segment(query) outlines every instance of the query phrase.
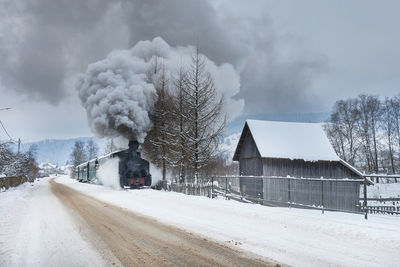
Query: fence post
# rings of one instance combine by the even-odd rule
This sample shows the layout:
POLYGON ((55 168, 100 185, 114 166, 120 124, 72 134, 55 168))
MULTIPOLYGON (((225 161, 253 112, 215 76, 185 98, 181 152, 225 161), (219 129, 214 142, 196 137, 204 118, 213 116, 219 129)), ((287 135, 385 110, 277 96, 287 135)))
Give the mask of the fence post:
POLYGON ((228 191, 227 180, 227 176, 225 179, 225 183, 226 195, 226 200, 228 200, 228 195, 227 197, 228 191))
POLYGON ((323 183, 323 179, 321 179, 321 198, 322 210, 322 214, 324 214, 324 195, 323 188, 324 190, 323 183))
POLYGON ((368 215, 367 202, 367 180, 366 178, 368 177, 364 176, 364 201, 363 205, 365 214, 365 219, 368 219, 368 215))
POLYGON ((290 178, 286 178, 288 179, 288 197, 289 207, 291 207, 291 202, 290 187, 290 178))
POLYGON ((211 189, 211 197, 213 200, 213 184, 214 178, 212 175, 211 182, 212 182, 211 189))

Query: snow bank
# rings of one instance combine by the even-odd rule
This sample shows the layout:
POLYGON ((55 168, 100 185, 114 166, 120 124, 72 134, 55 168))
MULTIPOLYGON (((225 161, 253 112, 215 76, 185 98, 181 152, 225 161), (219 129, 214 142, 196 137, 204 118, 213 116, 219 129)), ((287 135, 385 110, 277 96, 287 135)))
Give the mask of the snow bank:
POLYGON ((283 208, 276 208, 203 197, 189 196, 178 193, 150 190, 113 191, 105 187, 79 183, 66 177, 61 177, 55 180, 99 199, 130 210, 156 219, 161 222, 170 224, 224 243, 235 248, 247 250, 260 255, 271 258, 281 263, 298 266, 325 266, 330 265, 353 266, 396 266, 400 260, 400 216, 370 215, 369 220, 365 220, 362 215, 328 212, 322 215, 320 211, 283 208))
MULTIPOLYGON (((1 227, 0 236, 0 266, 105 266, 109 265, 91 244, 84 240, 79 228, 65 207, 52 193, 48 182, 49 178, 44 178, 32 184, 27 182, 15 188, 11 188, 5 192, 0 192, 0 223, 1 227)), ((71 179, 64 176, 64 179, 71 179)))

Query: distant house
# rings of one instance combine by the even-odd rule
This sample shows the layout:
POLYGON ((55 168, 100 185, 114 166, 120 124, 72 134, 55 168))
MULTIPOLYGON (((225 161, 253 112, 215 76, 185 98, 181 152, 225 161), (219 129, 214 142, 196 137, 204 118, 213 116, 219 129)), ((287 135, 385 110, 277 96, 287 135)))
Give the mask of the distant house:
MULTIPOLYGON (((253 120, 247 120, 245 124, 233 157, 233 161, 239 161, 239 171, 241 176, 289 177, 305 178, 342 179, 363 179, 363 174, 337 156, 321 125, 316 123, 296 123, 253 120)), ((310 200, 310 194, 319 194, 314 190, 327 190, 316 184, 321 181, 292 180, 289 184, 288 179, 250 179, 242 179, 241 186, 242 191, 248 191, 254 197, 263 198, 267 200, 283 202, 293 201, 296 196, 296 202, 308 202, 299 204, 322 205, 322 203, 313 203, 324 200, 310 200), (291 200, 287 188, 292 193, 291 200)), ((341 194, 340 198, 344 198, 346 203, 330 205, 334 208, 342 208, 354 210, 359 200, 359 183, 330 183, 324 182, 333 195, 341 194), (346 207, 337 207, 344 204, 346 207)))
POLYGON ((39 164, 39 177, 43 177, 48 176, 57 172, 57 166, 51 163, 43 163, 39 164))

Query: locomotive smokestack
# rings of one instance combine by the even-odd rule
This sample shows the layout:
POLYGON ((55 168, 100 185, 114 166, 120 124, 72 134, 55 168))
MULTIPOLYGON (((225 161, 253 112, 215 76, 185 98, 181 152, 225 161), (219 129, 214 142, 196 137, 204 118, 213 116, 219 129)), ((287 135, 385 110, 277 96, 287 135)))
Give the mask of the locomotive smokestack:
POLYGON ((138 141, 134 140, 130 140, 128 146, 129 146, 129 150, 137 151, 139 146, 139 145, 138 141))

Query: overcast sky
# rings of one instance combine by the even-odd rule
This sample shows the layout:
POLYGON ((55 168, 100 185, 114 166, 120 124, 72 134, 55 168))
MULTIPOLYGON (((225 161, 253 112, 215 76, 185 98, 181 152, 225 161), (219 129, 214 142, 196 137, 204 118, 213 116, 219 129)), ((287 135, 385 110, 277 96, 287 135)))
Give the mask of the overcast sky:
MULTIPOLYGON (((218 64, 231 63, 240 74, 241 86, 237 99, 245 99, 244 114, 272 113, 283 112, 288 113, 329 112, 334 102, 339 99, 356 96, 362 93, 392 96, 400 92, 400 26, 400 1, 337 1, 265 1, 217 0, 213 1, 183 0, 133 0, 93 0, 89 1, 75 0, 0 0, 0 107, 12 107, 11 111, 0 111, 0 118, 13 137, 29 141, 51 138, 65 138, 91 135, 87 122, 85 111, 81 106, 74 86, 77 74, 85 71, 88 64, 103 59, 114 49, 128 49, 140 41, 160 36, 173 46, 199 45, 200 51, 218 64)), ((0 140, 6 139, 5 133, 0 130, 0 140)))

